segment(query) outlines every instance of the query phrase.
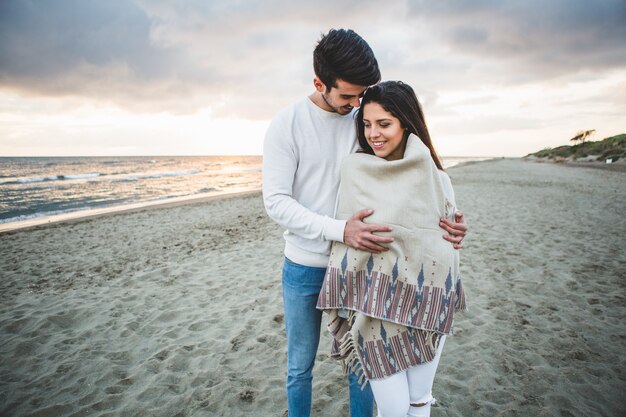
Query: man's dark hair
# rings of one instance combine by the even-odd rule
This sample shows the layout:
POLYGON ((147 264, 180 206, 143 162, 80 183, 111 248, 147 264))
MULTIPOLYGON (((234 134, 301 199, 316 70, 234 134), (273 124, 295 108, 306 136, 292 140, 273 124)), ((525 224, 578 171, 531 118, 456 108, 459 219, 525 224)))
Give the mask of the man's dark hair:
POLYGON ((331 29, 327 34, 322 36, 313 53, 313 62, 315 74, 326 85, 327 89, 337 87, 337 79, 361 86, 369 86, 377 83, 381 77, 377 61, 372 50, 365 40, 352 30, 348 29, 331 29))

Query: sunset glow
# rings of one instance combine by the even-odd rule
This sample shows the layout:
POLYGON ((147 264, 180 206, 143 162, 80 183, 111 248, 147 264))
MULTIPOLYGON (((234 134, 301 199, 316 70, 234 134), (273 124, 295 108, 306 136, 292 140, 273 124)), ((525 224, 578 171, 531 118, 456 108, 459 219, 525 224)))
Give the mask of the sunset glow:
POLYGON ((400 79, 412 85, 422 101, 433 139, 441 154, 453 156, 521 156, 542 148, 563 145, 579 129, 597 129, 596 139, 626 132, 626 31, 622 29, 626 9, 620 1, 554 1, 538 10, 533 2, 439 2, 409 1, 389 2, 383 10, 372 1, 306 3, 256 2, 186 2, 178 8, 165 1, 133 1, 103 2, 93 1, 32 1, 2 2, 0 15, 0 156, 105 155, 261 155, 264 133, 270 119, 285 105, 313 91, 311 52, 321 33, 333 27, 352 27, 369 42, 377 56, 384 79, 400 79))

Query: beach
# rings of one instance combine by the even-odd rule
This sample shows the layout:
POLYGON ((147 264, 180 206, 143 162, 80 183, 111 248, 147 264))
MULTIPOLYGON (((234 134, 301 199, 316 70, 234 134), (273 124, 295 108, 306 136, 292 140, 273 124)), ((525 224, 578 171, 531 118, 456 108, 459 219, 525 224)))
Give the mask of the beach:
MULTIPOLYGON (((286 351, 281 294, 282 230, 266 216, 259 191, 230 197, 203 199, 39 226, 0 234, 0 416, 174 416, 286 416, 285 388, 286 351)), ((432 392, 437 400, 432 416, 626 416, 626 267, 625 172, 511 159, 494 159, 449 168, 459 207, 465 212, 470 229, 461 258, 461 269, 470 311, 456 316, 454 337, 448 337, 432 392)), ((314 416, 348 416, 347 385, 339 364, 329 358, 330 337, 323 328, 314 379, 313 410, 314 416)))

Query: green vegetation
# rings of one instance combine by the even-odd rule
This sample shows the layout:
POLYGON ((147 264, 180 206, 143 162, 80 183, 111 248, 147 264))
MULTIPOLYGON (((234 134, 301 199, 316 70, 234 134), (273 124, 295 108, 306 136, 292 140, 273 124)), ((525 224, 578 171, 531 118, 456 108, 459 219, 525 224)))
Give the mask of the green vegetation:
POLYGON ((597 157, 596 160, 604 162, 607 159, 612 159, 614 162, 621 158, 626 158, 626 134, 621 134, 598 141, 580 143, 572 146, 562 146, 555 148, 547 148, 535 153, 530 154, 527 156, 535 156, 541 158, 557 159, 566 158, 574 160, 587 157, 591 155, 597 157))

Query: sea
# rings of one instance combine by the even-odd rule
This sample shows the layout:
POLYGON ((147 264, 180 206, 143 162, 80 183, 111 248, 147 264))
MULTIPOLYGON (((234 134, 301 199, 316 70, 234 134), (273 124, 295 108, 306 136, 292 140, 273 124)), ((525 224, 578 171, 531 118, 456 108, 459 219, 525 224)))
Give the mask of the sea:
MULTIPOLYGON (((129 156, 122 157, 0 157, 0 224, 10 223, 74 212, 142 203, 151 204, 174 199, 182 199, 247 191, 260 190, 262 181, 262 156, 129 156)), ((474 157, 442 157, 445 168, 466 162, 487 159, 474 157)))

